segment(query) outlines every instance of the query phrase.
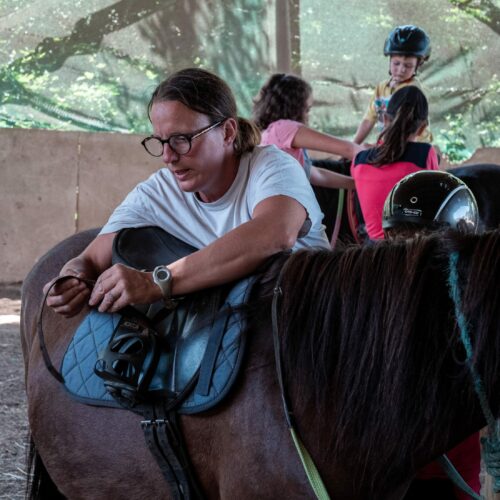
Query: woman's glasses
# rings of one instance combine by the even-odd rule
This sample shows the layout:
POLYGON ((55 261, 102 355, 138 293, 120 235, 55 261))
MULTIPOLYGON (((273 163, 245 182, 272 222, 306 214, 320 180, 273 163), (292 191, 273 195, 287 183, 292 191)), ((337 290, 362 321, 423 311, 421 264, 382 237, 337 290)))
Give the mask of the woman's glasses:
POLYGON ((223 119, 200 130, 189 134, 174 134, 166 139, 162 139, 154 136, 150 136, 142 140, 141 143, 149 154, 156 157, 162 156, 164 149, 164 145, 168 144, 171 150, 178 155, 188 154, 191 149, 193 139, 198 137, 221 125, 225 121, 223 119))

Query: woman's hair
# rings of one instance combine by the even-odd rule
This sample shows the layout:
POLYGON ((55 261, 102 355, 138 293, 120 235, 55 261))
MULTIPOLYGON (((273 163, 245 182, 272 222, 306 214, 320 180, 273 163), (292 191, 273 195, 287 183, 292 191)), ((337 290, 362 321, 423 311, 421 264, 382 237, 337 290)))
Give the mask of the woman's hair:
POLYGON ((384 164, 392 163, 399 160, 403 156, 409 137, 416 133, 422 125, 426 124, 428 120, 428 103, 426 98, 422 91, 416 86, 407 86, 394 93, 389 102, 386 113, 390 119, 390 123, 379 136, 379 141, 381 145, 377 147, 376 152, 368 162, 377 166, 384 164))
POLYGON ((234 96, 228 85, 215 74, 200 68, 188 68, 179 71, 170 76, 155 88, 148 105, 148 117, 154 103, 166 101, 177 101, 196 112, 206 115, 214 122, 230 118, 236 119, 238 128, 237 135, 233 146, 236 154, 240 155, 253 149, 260 141, 260 132, 250 121, 237 116, 237 108, 234 96))
POLYGON ((312 88, 306 81, 294 75, 280 73, 272 75, 259 92, 258 96, 254 99, 253 114, 253 118, 260 130, 264 130, 273 122, 282 119, 288 119, 304 123, 306 117, 308 100, 312 94, 312 88))

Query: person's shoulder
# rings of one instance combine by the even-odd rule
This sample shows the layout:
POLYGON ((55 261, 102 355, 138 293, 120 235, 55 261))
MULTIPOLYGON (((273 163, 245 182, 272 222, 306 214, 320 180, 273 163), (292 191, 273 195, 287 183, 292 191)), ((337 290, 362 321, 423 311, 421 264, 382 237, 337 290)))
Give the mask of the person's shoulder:
POLYGON ((411 141, 407 143, 407 147, 406 149, 410 151, 415 151, 423 153, 428 154, 431 149, 432 148, 433 148, 432 144, 425 142, 411 141))
POLYGON ((304 125, 302 123, 294 120, 286 119, 281 119, 273 122, 267 127, 266 131, 279 130, 279 131, 296 130, 304 125))
POLYGON ((390 83, 390 79, 386 79, 378 83, 377 84, 375 87, 375 94, 380 95, 386 93, 389 88, 390 83))
POLYGON ((263 162, 275 161, 286 162, 290 161, 293 162, 297 161, 289 154, 285 152, 275 145, 273 143, 268 145, 263 145, 255 146, 252 151, 248 153, 250 161, 250 165, 254 165, 259 164, 263 162))
POLYGON ((373 158, 378 148, 374 147, 372 148, 363 150, 358 153, 353 160, 353 165, 354 167, 358 165, 365 164, 369 163, 373 158))
POLYGON ((248 157, 242 157, 240 164, 244 168, 248 168, 250 178, 255 179, 275 177, 286 177, 291 178, 304 169, 298 161, 288 153, 283 151, 274 145, 268 145, 266 146, 256 146, 248 155, 248 157))
POLYGON ((423 92, 426 93, 427 89, 426 88, 423 84, 417 77, 414 77, 409 80, 403 83, 399 84, 396 88, 396 90, 409 86, 414 86, 418 88, 423 92))
POLYGON ((413 142, 408 142, 403 155, 400 161, 405 161, 410 162, 414 164, 420 168, 426 168, 427 163, 427 159, 432 148, 433 151, 433 147, 430 143, 420 142, 413 142))

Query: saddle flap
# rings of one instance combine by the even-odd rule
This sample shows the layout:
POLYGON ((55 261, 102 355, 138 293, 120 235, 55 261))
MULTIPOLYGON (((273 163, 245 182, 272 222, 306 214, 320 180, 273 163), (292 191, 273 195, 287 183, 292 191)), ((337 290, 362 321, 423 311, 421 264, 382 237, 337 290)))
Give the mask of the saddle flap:
POLYGON ((113 243, 112 258, 113 264, 121 263, 137 269, 143 269, 151 271, 158 265, 167 265, 177 260, 198 250, 198 249, 188 244, 158 227, 149 226, 147 227, 122 229, 115 237, 113 243))

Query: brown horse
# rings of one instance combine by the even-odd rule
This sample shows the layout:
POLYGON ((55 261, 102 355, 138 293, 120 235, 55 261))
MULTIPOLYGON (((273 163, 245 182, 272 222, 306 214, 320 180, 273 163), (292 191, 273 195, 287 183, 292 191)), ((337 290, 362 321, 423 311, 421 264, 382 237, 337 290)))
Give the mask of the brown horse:
MULTIPOLYGON (((500 360, 500 230, 478 236, 432 236, 408 242, 382 243, 369 247, 352 246, 343 249, 299 252, 288 260, 282 276, 279 327, 285 381, 300 436, 315 461, 332 499, 402 499, 416 471, 485 425, 473 388, 447 287, 449 252, 459 252, 458 265, 463 311, 470 324, 475 352, 474 363, 484 382, 493 413, 499 415, 500 360)), ((69 238, 46 255, 34 268, 24 283, 21 321, 31 433, 41 460, 37 460, 40 498, 55 498, 49 478, 67 498, 117 499, 168 498, 170 493, 158 467, 144 443, 139 416, 124 410, 94 407, 74 402, 45 368, 36 334, 36 318, 42 295, 42 286, 93 237, 91 232, 69 238)), ((270 312, 271 297, 276 278, 275 266, 270 267, 254 290, 249 309, 249 347, 242 373, 228 398, 216 408, 205 413, 180 418, 189 453, 205 495, 209 498, 310 498, 314 497, 286 426, 274 364, 270 312)), ((47 346, 57 366, 82 315, 69 321, 48 312, 44 327, 47 346)))

